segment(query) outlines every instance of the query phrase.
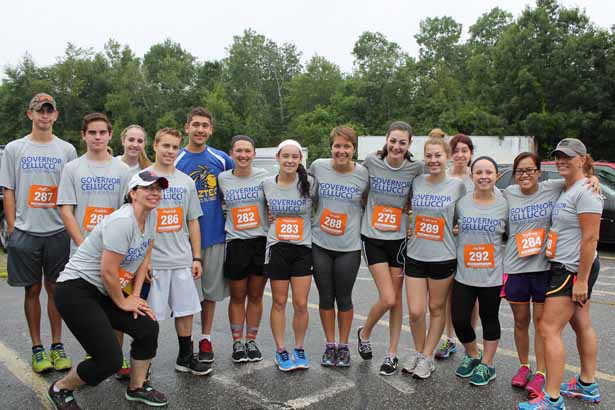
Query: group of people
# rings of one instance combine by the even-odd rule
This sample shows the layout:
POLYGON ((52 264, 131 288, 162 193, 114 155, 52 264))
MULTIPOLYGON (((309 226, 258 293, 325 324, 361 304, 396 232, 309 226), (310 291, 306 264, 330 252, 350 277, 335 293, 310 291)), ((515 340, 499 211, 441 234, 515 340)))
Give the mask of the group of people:
POLYGON ((597 343, 589 313, 591 291, 600 269, 596 248, 603 203, 589 154, 580 139, 565 138, 552 153, 562 180, 540 182, 540 158, 534 153, 521 153, 512 164, 516 183, 500 192, 495 186, 499 165, 489 157, 472 158, 474 148, 471 138, 460 133, 450 139, 435 129, 424 144, 424 162, 414 161, 410 152, 412 128, 400 120, 389 125, 384 147, 359 164, 352 159, 357 149, 357 135, 351 127, 334 127, 329 138, 331 157, 314 160, 307 171, 303 164, 303 149, 297 140, 284 140, 277 148, 278 174, 254 167, 255 141, 246 134, 232 137, 230 155, 207 145, 214 129, 211 113, 198 106, 188 114, 185 129, 189 143, 182 149, 182 135, 177 129, 163 128, 154 137, 155 162, 149 163, 144 148, 148 139, 142 127, 130 126, 122 132, 123 155, 113 158, 108 148, 113 126, 103 113, 86 114, 81 133, 87 149, 78 159, 74 147, 53 135, 52 126, 58 115, 55 100, 47 94, 35 94, 26 113, 32 121, 32 133, 6 145, 0 176, 10 234, 8 246, 9 285, 25 287, 25 310, 32 341, 33 371, 71 370, 49 387, 48 396, 57 409, 79 409, 72 392, 81 385, 96 385, 111 375, 130 378, 125 398, 155 406, 167 405, 167 398, 149 382, 149 366, 156 354, 159 321, 173 316, 179 344, 175 370, 196 375, 210 374, 214 357, 211 334, 216 303, 229 296, 228 316, 233 343, 231 355, 235 363, 261 361, 263 356, 256 341, 263 310, 264 288, 269 278, 272 298, 270 317, 277 367, 284 372, 311 367, 304 345, 308 322, 308 297, 313 275, 319 295, 319 311, 325 342, 321 366, 350 367, 349 339, 354 316, 352 293, 363 253, 379 296, 363 325, 357 328, 357 349, 362 360, 372 359, 371 335, 376 324, 389 312, 389 345, 379 373, 388 377, 399 369, 397 351, 401 335, 404 285, 414 349, 401 371, 425 380, 435 369, 434 358, 446 359, 456 352, 455 333, 466 353, 455 373, 477 387, 486 385, 496 378, 494 361, 500 336, 499 308, 502 296, 509 301, 515 320, 515 341, 521 365, 511 384, 527 390, 531 400, 518 405, 519 409, 564 409, 563 395, 597 403, 601 398, 595 378, 597 343), (566 355, 560 333, 569 322, 577 335, 582 371, 570 383, 562 383, 566 355), (50 359, 41 342, 39 296, 44 272, 52 334, 50 359), (74 368, 61 343, 62 318, 87 353, 86 358, 74 368), (290 288, 293 311, 293 343, 285 341, 286 311, 290 288), (533 375, 529 363, 529 325, 534 317, 536 369, 533 375), (193 352, 192 325, 196 313, 201 313, 201 335, 197 352, 193 352), (129 364, 122 352, 123 332, 132 338, 129 364), (484 350, 478 348, 475 330, 480 317, 484 350))

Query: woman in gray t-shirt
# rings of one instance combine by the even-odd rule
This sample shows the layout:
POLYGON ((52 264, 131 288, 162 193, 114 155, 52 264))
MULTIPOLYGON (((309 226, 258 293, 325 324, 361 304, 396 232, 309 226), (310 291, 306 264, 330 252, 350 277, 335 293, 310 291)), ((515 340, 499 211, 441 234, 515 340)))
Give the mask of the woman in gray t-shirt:
POLYGON ((70 330, 91 357, 72 368, 66 376, 49 386, 48 395, 57 407, 74 400, 72 391, 85 384, 96 386, 121 368, 122 362, 122 351, 113 330, 120 330, 133 336, 131 352, 132 366, 129 385, 125 395, 128 400, 161 406, 168 404, 165 395, 153 389, 146 379, 151 360, 156 356, 158 333, 158 323, 149 305, 139 295, 147 271, 154 242, 156 219, 155 209, 160 202, 162 189, 168 188, 168 181, 146 170, 133 176, 128 184, 127 203, 95 226, 93 230, 70 259, 57 281, 55 297, 58 310, 70 330))
POLYGON ((409 151, 412 132, 410 125, 400 121, 391 124, 387 133, 386 143, 382 151, 368 155, 363 164, 369 171, 369 191, 361 228, 364 254, 378 291, 379 297, 377 303, 373 305, 363 326, 358 329, 358 348, 360 356, 364 359, 372 359, 372 350, 369 338, 375 325, 386 312, 390 311, 389 318, 390 337, 388 350, 380 369, 380 374, 391 375, 397 371, 398 365, 397 350, 401 332, 402 318, 403 269, 405 264, 406 240, 408 217, 407 210, 411 188, 414 178, 423 173, 422 163, 412 160, 409 151))
POLYGON ((122 160, 127 165, 128 165, 132 174, 151 166, 151 162, 148 157, 145 150, 147 143, 147 135, 145 129, 139 125, 134 124, 128 126, 121 131, 121 142, 123 150, 123 154, 116 157, 122 160))
MULTIPOLYGON (((541 400, 550 401, 563 406, 562 396, 579 397, 588 402, 599 402, 601 398, 600 391, 595 379, 597 347, 597 338, 591 322, 589 301, 593 286, 597 279, 600 267, 596 249, 598 240, 603 201, 599 194, 590 191, 584 186, 586 182, 584 168, 591 168, 592 161, 583 142, 574 138, 566 138, 559 142, 552 154, 556 159, 556 167, 565 181, 565 188, 553 206, 551 221, 551 228, 546 239, 546 254, 551 263, 547 288, 546 299, 539 328, 544 341, 547 373, 544 395, 541 400), (577 336, 577 345, 580 349, 581 374, 573 378, 570 382, 561 384, 565 365, 565 353, 562 342, 562 332, 569 322, 577 336)), ((519 408, 536 408, 527 403, 522 403, 519 408)))
POLYGON ((497 195, 494 188, 498 173, 496 161, 488 157, 479 157, 473 163, 471 167, 475 190, 458 201, 457 208, 459 232, 457 252, 457 272, 453 286, 451 301, 452 319, 457 336, 465 348, 466 354, 456 372, 459 377, 470 378, 470 383, 479 386, 486 385, 496 377, 493 361, 501 334, 499 319, 500 294, 503 278, 503 265, 502 238, 506 228, 508 205, 502 195, 497 195), (484 355, 478 348, 471 318, 477 299, 479 303, 479 314, 483 330, 484 355))
POLYGON ((271 282, 272 296, 271 326, 276 346, 275 359, 279 369, 283 371, 309 368, 309 363, 304 348, 304 340, 308 325, 308 314, 307 305, 312 276, 311 225, 312 201, 316 194, 316 183, 301 164, 302 149, 299 143, 293 140, 285 140, 279 144, 276 156, 280 166, 278 175, 264 179, 263 186, 269 212, 273 220, 268 230, 264 272, 271 282), (291 287, 294 312, 295 347, 291 358, 285 344, 285 315, 289 286, 291 287))

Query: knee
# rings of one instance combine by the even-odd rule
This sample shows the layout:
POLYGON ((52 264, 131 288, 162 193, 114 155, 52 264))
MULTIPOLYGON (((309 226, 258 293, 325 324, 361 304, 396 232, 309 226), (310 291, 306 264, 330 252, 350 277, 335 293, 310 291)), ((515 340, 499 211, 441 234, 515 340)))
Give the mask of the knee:
POLYGON ((42 289, 42 285, 40 282, 29 286, 25 288, 25 294, 26 298, 39 298, 42 289))
POLYGON ((515 318, 515 328, 518 330, 527 330, 529 327, 530 321, 530 317, 526 316, 522 317, 518 318, 520 317, 515 318))
POLYGON ((544 320, 540 320, 538 324, 538 331, 542 337, 546 339, 547 338, 554 337, 558 335, 558 329, 552 324, 544 320))
POLYGON ((353 309, 353 305, 352 298, 349 296, 341 296, 343 297, 339 297, 336 299, 338 311, 341 312, 345 312, 349 311, 353 309))
POLYGON ((248 302, 249 304, 258 305, 262 304, 263 296, 260 294, 248 294, 248 302))
POLYGON ((381 299, 380 301, 383 306, 388 310, 389 310, 395 307, 397 302, 395 295, 384 295, 381 299))
POLYGON ((409 321, 412 323, 416 323, 425 320, 425 316, 426 312, 424 308, 417 308, 413 309, 410 309, 409 316, 409 321))
POLYGON ((438 318, 443 316, 446 305, 445 301, 441 303, 432 303, 430 300, 429 307, 430 317, 433 318, 438 318))
POLYGON ((281 311, 285 311, 287 302, 285 298, 274 298, 272 304, 272 309, 279 312, 281 311))
POLYGON ((233 304, 240 305, 244 303, 245 299, 245 294, 240 294, 242 295, 233 294, 235 295, 231 295, 230 299, 230 303, 233 304))
POLYGON ((308 311, 307 305, 307 301, 296 301, 298 302, 293 302, 293 307, 295 315, 307 315, 308 311))

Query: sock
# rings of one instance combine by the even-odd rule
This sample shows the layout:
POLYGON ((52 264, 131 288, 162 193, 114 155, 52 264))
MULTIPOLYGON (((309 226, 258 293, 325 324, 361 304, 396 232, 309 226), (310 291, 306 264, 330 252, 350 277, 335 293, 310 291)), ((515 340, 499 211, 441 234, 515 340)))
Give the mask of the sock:
POLYGON ((36 352, 42 350, 44 350, 44 346, 42 345, 34 345, 36 346, 32 346, 32 352, 36 352))
POLYGON ((546 376, 545 372, 540 371, 536 371, 536 375, 540 374, 541 375, 544 377, 546 377, 546 376))
POLYGON ((345 343, 340 343, 337 345, 338 349, 344 349, 348 350, 348 348, 349 348, 347 343, 343 344, 345 343))
POLYGON ((209 340, 207 341, 211 342, 211 335, 202 334, 201 339, 202 340, 209 340))
POLYGON ((52 391, 56 393, 60 392, 60 390, 57 386, 56 383, 54 383, 52 389, 54 390, 52 391))
POLYGON ((178 336, 179 350, 179 356, 182 357, 186 357, 191 356, 193 352, 191 336, 178 336))
POLYGON ((552 401, 550 402, 555 403, 559 401, 559 396, 556 398, 550 397, 549 395, 549 401, 552 401))
POLYGON ((51 346, 51 350, 58 349, 64 348, 63 347, 63 343, 52 343, 51 346))
POLYGON ((335 349, 336 348, 336 344, 335 342, 331 343, 328 342, 325 344, 326 348, 331 348, 335 349))
POLYGON ((255 340, 257 336, 258 331, 259 327, 247 326, 246 338, 250 340, 255 340))
POLYGON ((587 387, 591 385, 592 384, 594 383, 588 383, 584 382, 580 377, 577 379, 580 384, 585 387, 587 387))
POLYGON ((232 324, 231 322, 230 326, 232 335, 233 342, 237 341, 242 339, 244 327, 243 324, 232 324))
POLYGON ((302 346, 297 346, 296 345, 295 350, 304 350, 303 346, 301 345, 302 346))
POLYGON ((396 358, 397 357, 395 353, 388 352, 385 357, 385 358, 388 357, 392 359, 396 358))
POLYGON ((277 349, 276 350, 277 353, 281 353, 287 350, 286 349, 285 347, 281 347, 277 349))
POLYGON ((521 362, 520 367, 528 367, 526 368, 530 369, 530 364, 526 364, 522 363, 521 362))

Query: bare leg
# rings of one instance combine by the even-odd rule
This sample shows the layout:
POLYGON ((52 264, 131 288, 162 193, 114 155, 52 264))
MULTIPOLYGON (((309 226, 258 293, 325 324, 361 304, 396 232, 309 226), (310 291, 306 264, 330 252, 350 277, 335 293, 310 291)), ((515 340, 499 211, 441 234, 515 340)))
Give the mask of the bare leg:
POLYGON ((62 337, 62 321, 61 316, 57 310, 54 299, 55 283, 45 281, 45 287, 47 294, 48 298, 47 303, 47 311, 50 322, 51 333, 52 337, 52 343, 61 343, 62 337))
POLYGON ((407 276, 405 280, 406 282, 406 292, 409 315, 409 322, 415 351, 422 352, 425 346, 426 330, 427 293, 427 279, 407 276))
POLYGON ((597 337, 590 318, 590 303, 588 300, 583 307, 575 306, 575 311, 570 323, 576 334, 577 346, 580 358, 581 366, 581 372, 580 376, 583 381, 587 383, 595 383, 597 348, 597 337))
POLYGON ((228 308, 228 316, 231 327, 232 337, 234 341, 243 338, 243 326, 245 321, 246 311, 246 299, 248 292, 248 278, 241 280, 229 280, 230 288, 230 300, 228 308))
POLYGON ((534 303, 533 306, 533 319, 535 332, 534 341, 535 354, 536 358, 537 365, 536 370, 545 374, 546 370, 544 343, 543 338, 538 330, 538 325, 541 319, 543 311, 544 304, 534 303))
POLYGON ((521 365, 529 364, 529 347, 530 343, 529 332, 529 326, 531 318, 530 307, 529 303, 511 303, 510 305, 513 313, 515 326, 514 331, 514 338, 519 360, 521 365))
POLYGON ((59 380, 55 382, 55 387, 58 389, 63 389, 73 391, 79 387, 85 385, 85 381, 80 378, 77 373, 77 366, 73 366, 65 376, 59 380))
POLYGON ((187 315, 189 316, 177 317, 175 319, 175 325, 176 331, 178 336, 183 337, 191 336, 192 334, 193 315, 187 315))
POLYGON ((354 308, 344 312, 338 311, 337 317, 338 321, 339 335, 339 342, 343 344, 348 344, 349 336, 351 330, 354 314, 354 308))
POLYGON ((250 338, 251 333, 256 331, 251 329, 258 329, 261 321, 263 309, 263 296, 264 290, 267 280, 265 276, 250 275, 248 281, 248 296, 246 312, 246 321, 248 338, 250 338))
POLYGON ((361 335, 361 338, 365 340, 369 339, 373 328, 386 312, 395 306, 395 289, 391 279, 391 276, 388 263, 377 263, 379 264, 370 265, 369 268, 375 283, 378 290, 379 298, 369 311, 367 319, 364 324, 361 335))
POLYGON ((40 333, 41 312, 40 297, 40 293, 43 285, 40 282, 25 288, 24 310, 32 343, 32 346, 42 345, 40 333))
POLYGON ((130 380, 129 387, 132 390, 143 387, 143 385, 147 377, 148 370, 150 366, 151 360, 136 360, 131 358, 131 376, 130 380))
POLYGON ((201 314, 201 321, 202 333, 206 335, 211 334, 213 324, 214 316, 216 305, 216 301, 205 300, 201 302, 202 309, 201 314))
POLYGON ((292 290, 292 299, 294 311, 293 320, 293 328, 295 339, 295 346, 302 348, 304 344, 305 335, 308 327, 309 318, 307 306, 308 302, 308 298, 311 282, 311 276, 304 276, 300 277, 292 277, 290 282, 292 290))
POLYGON ((423 354, 428 357, 432 356, 442 335, 445 324, 445 308, 448 294, 449 294, 453 279, 452 275, 451 277, 439 280, 428 279, 429 305, 430 316, 429 327, 423 351, 423 354))
POLYGON ((395 305, 390 309, 389 316, 389 331, 390 337, 388 353, 392 355, 396 355, 401 334, 402 321, 403 317, 403 305, 402 301, 403 297, 403 288, 404 278, 402 268, 395 268, 391 267, 390 270, 391 281, 394 287, 395 293, 395 305))
POLYGON ((321 322, 325 336, 326 343, 335 343, 335 309, 319 309, 319 311, 321 322))
POLYGON ((286 321, 285 317, 286 307, 288 297, 289 281, 285 280, 271 280, 272 298, 272 307, 270 315, 270 323, 277 350, 285 347, 285 325, 286 321))

